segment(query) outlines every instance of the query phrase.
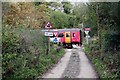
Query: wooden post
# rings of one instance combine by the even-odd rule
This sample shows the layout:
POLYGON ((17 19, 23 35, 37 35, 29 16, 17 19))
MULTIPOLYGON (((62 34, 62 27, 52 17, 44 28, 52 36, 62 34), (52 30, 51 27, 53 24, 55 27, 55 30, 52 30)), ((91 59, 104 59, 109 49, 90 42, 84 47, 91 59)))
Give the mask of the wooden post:
MULTIPOLYGON (((50 51, 50 35, 46 35, 48 36, 48 42, 47 51, 47 55, 50 51)), ((47 30, 48 28, 48 32, 50 32, 50 28, 52 28, 52 24, 51 26, 50 22, 48 22, 45 27, 47 30)))
MULTIPOLYGON (((48 51, 50 51, 50 36, 48 36, 48 51)), ((48 32, 50 32, 50 28, 49 27, 48 32)))
MULTIPOLYGON (((47 45, 48 43, 47 48, 46 54, 49 54, 50 48, 50 36, 48 36, 48 40, 47 45)), ((50 29, 48 29, 48 32, 50 32, 50 29)))

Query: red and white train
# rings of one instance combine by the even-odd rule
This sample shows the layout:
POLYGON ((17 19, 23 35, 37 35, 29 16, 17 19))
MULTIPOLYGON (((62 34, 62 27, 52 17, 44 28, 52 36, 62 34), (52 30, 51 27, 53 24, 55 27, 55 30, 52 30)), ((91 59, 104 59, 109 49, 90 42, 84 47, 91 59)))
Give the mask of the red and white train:
MULTIPOLYGON (((54 42, 54 39, 57 38, 57 42, 60 43, 64 44, 63 45, 63 46, 67 46, 72 47, 72 44, 75 44, 82 45, 82 34, 80 29, 76 28, 71 28, 73 29, 50 29, 50 31, 48 31, 53 33, 53 36, 50 37, 50 40, 54 42)), ((49 30, 44 30, 42 31, 46 32, 49 30)))

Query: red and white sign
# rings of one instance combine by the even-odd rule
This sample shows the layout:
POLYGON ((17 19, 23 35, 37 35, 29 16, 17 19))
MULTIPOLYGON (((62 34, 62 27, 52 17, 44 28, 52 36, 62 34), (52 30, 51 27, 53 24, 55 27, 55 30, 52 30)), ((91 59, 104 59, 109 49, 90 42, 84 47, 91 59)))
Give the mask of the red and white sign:
POLYGON ((89 31, 85 31, 85 35, 86 33, 88 36, 89 31))
POLYGON ((84 31, 91 31, 91 28, 84 28, 84 31))
POLYGON ((47 21, 47 25, 46 23, 45 28, 50 29, 48 28, 52 28, 52 26, 49 21, 48 23, 47 21))
POLYGON ((59 34, 56 32, 54 32, 54 35, 57 36, 59 34))

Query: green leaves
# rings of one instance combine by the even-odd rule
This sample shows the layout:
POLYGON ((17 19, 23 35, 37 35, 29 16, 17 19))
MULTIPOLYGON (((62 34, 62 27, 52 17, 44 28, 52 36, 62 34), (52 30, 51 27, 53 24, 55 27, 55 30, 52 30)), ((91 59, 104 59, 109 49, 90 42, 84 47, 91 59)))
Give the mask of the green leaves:
POLYGON ((3 33, 3 37, 2 40, 3 46, 2 50, 3 54, 6 53, 10 53, 8 52, 13 53, 14 53, 18 51, 20 43, 16 36, 14 36, 14 35, 11 31, 11 33, 4 32, 6 33, 3 33), (8 34, 9 34, 9 35, 8 36, 8 34))
POLYGON ((52 24, 53 28, 57 29, 56 28, 58 29, 68 27, 69 22, 68 21, 68 16, 64 13, 57 11, 56 11, 52 13, 51 16, 51 20, 50 20, 52 24))
POLYGON ((4 7, 3 5, 3 21, 4 25, 10 25, 9 27, 11 26, 13 28, 17 27, 21 27, 22 26, 24 28, 37 28, 42 27, 43 22, 47 20, 48 22, 49 20, 49 16, 47 15, 48 9, 47 4, 43 4, 43 3, 39 5, 35 5, 31 2, 29 3, 17 2, 19 3, 14 4, 16 3, 9 4, 11 3, 3 3, 4 7), (8 9, 6 8, 7 6, 8 8, 8 9))
POLYGON ((72 9, 72 6, 70 2, 62 2, 64 10, 64 11, 66 14, 70 14, 72 9))
POLYGON ((119 51, 120 49, 119 45, 120 43, 119 38, 120 40, 120 34, 114 31, 111 31, 111 32, 104 34, 103 43, 103 47, 104 51, 110 52, 111 51, 119 51), (108 47, 109 47, 109 48, 108 49, 108 47))
MULTIPOLYGON (((47 43, 48 42, 46 42, 48 38, 44 36, 44 34, 38 30, 33 30, 25 29, 27 30, 15 29, 3 28, 3 38, 2 44, 3 42, 2 59, 2 75, 4 79, 19 79, 23 78, 26 79, 30 78, 33 79, 37 79, 38 77, 38 76, 42 75, 45 71, 49 69, 49 67, 50 67, 57 62, 60 57, 64 54, 64 51, 62 50, 60 50, 60 53, 57 53, 53 46, 52 46, 49 54, 47 55, 46 56, 47 43)), ((50 44, 52 45, 54 44, 50 44)))

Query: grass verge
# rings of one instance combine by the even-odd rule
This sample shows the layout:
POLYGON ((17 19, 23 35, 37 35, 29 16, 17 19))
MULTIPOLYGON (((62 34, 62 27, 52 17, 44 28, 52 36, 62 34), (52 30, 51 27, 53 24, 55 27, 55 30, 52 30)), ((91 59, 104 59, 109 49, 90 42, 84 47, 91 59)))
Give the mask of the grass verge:
POLYGON ((118 55, 117 54, 109 53, 104 53, 97 51, 91 51, 90 48, 89 48, 85 46, 84 51, 92 63, 95 67, 97 71, 99 76, 101 79, 102 80, 107 79, 108 78, 113 80, 114 78, 115 80, 118 79, 120 77, 119 64, 118 55))

